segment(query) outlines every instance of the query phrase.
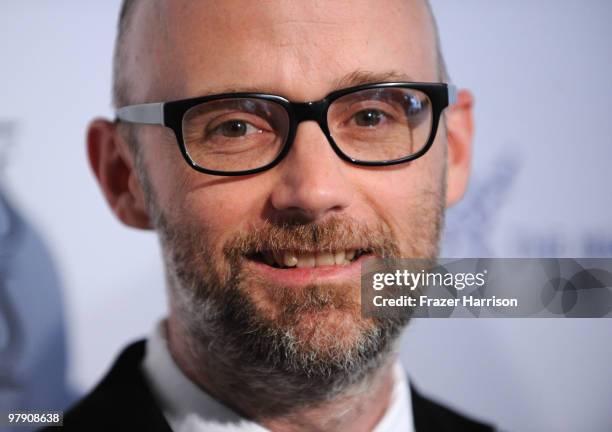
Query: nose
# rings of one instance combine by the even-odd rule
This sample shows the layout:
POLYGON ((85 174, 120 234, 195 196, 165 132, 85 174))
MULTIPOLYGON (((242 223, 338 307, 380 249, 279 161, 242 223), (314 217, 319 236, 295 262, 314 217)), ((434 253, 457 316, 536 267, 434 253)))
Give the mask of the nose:
POLYGON ((352 185, 347 175, 348 164, 340 159, 335 153, 317 123, 313 121, 304 121, 297 129, 292 147, 289 153, 277 167, 279 178, 274 187, 271 194, 271 204, 274 210, 282 219, 289 218, 296 218, 308 222, 319 220, 330 214, 341 212, 351 205, 354 193, 352 185))

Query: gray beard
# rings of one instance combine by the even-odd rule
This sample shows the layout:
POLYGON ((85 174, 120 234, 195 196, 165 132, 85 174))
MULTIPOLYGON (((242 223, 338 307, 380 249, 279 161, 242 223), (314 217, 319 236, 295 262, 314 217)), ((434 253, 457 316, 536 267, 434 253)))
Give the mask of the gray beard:
MULTIPOLYGON (((242 272, 231 270, 226 277, 214 271, 198 271, 194 260, 212 267, 213 259, 206 249, 180 235, 170 235, 170 229, 160 229, 165 256, 169 290, 173 308, 172 313, 180 329, 178 335, 185 344, 195 381, 202 383, 212 395, 241 413, 266 418, 293 413, 304 407, 314 407, 339 397, 349 397, 367 389, 376 375, 395 353, 401 331, 408 323, 409 317, 362 319, 359 306, 344 306, 341 300, 326 298, 326 293, 334 293, 329 287, 306 286, 303 291, 314 295, 299 298, 294 302, 278 299, 279 304, 285 305, 281 319, 266 319, 255 306, 245 287, 242 272), (321 313, 332 309, 344 313, 355 331, 345 341, 321 321, 320 339, 317 345, 308 345, 299 334, 300 317, 310 313, 321 313), (282 320, 286 317, 297 317, 287 323, 282 320)), ((240 269, 240 263, 230 262, 229 269, 240 269)))
POLYGON ((394 352, 400 335, 408 320, 379 320, 377 325, 366 330, 352 347, 331 357, 322 358, 315 353, 302 350, 299 343, 290 331, 278 329, 253 319, 257 313, 246 298, 230 288, 222 306, 213 298, 203 298, 193 295, 197 290, 187 287, 176 288, 176 281, 174 291, 178 316, 194 363, 205 370, 210 392, 216 397, 241 413, 257 413, 258 417, 271 417, 288 414, 301 408, 315 406, 342 396, 358 393, 369 386, 369 379, 387 363, 394 352))

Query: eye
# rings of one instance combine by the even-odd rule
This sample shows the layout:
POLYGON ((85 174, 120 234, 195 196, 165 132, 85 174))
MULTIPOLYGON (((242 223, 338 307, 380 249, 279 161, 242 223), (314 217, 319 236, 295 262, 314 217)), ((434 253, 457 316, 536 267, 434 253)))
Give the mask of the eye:
POLYGON ((257 128, 250 123, 242 120, 236 119, 232 119, 224 122, 214 128, 210 133, 212 135, 220 135, 227 138, 237 138, 256 133, 260 133, 263 131, 257 128))
POLYGON ((358 112, 353 116, 354 121, 358 126, 367 127, 373 127, 378 125, 386 117, 385 113, 379 110, 375 109, 366 109, 358 112))

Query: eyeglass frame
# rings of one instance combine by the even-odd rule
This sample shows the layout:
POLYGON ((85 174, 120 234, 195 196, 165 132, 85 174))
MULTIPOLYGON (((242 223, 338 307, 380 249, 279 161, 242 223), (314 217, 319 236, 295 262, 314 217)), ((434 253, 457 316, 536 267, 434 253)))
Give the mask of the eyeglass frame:
POLYGON ((457 88, 451 83, 399 82, 380 82, 354 86, 335 90, 320 100, 308 102, 293 102, 282 96, 265 93, 244 92, 215 94, 172 101, 138 104, 121 107, 115 110, 116 121, 135 124, 160 125, 170 128, 174 133, 182 155, 186 162, 195 170, 206 174, 222 176, 241 176, 259 173, 272 168, 280 163, 289 152, 293 144, 299 124, 304 121, 316 121, 334 151, 342 160, 355 165, 376 167, 396 165, 414 160, 422 156, 431 148, 436 136, 442 111, 457 102, 457 88), (197 164, 189 155, 183 138, 183 119, 188 110, 203 103, 229 98, 234 99, 248 98, 266 100, 276 103, 285 109, 289 122, 287 136, 280 152, 272 161, 260 167, 242 171, 224 171, 208 169, 197 164), (427 142, 424 147, 415 153, 399 159, 376 161, 362 161, 346 155, 335 142, 328 125, 327 116, 330 105, 339 98, 352 93, 376 88, 404 88, 420 91, 428 97, 432 106, 432 118, 430 134, 427 142))

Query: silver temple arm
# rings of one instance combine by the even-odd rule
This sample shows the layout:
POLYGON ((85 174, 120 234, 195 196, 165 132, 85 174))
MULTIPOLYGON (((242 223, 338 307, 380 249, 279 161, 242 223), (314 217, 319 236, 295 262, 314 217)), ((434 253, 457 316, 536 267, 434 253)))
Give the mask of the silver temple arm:
POLYGON ((119 108, 116 111, 116 116, 118 119, 126 122, 144 124, 157 124, 164 125, 164 119, 163 113, 164 107, 164 103, 148 103, 144 104, 132 105, 119 108))
POLYGON ((455 104, 457 101, 457 93, 458 91, 456 86, 452 84, 448 83, 450 84, 447 84, 448 94, 448 104, 451 105, 455 104))

